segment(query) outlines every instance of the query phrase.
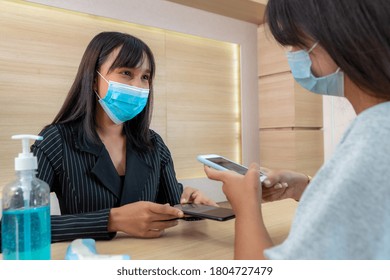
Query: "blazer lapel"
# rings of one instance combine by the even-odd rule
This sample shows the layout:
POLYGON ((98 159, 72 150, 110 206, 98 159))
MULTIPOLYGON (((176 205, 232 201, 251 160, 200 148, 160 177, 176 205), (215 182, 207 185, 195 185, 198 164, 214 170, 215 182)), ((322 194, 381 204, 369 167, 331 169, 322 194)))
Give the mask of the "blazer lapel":
POLYGON ((132 150, 129 143, 127 143, 126 158, 126 172, 124 184, 122 192, 121 201, 121 205, 138 201, 141 199, 142 193, 146 186, 147 180, 150 175, 151 171, 151 167, 132 150))
POLYGON ((104 186, 108 189, 118 198, 120 198, 121 192, 122 187, 120 178, 114 166, 107 150, 103 147, 93 168, 91 171, 100 181, 104 186))
POLYGON ((78 123, 75 123, 72 128, 72 132, 74 136, 75 141, 75 145, 79 150, 93 154, 97 157, 95 164, 91 170, 91 173, 95 175, 104 187, 108 189, 119 199, 121 195, 121 185, 120 178, 114 166, 107 150, 104 146, 102 142, 98 143, 92 143, 88 141, 85 135, 82 126, 82 122, 78 123))

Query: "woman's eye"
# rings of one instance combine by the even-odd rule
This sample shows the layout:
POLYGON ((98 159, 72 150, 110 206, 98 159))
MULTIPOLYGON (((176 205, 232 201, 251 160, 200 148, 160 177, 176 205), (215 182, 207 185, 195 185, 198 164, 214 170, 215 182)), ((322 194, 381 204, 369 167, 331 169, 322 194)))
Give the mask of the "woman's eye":
POLYGON ((132 75, 130 71, 123 71, 122 74, 127 76, 131 76, 132 75))
POLYGON ((148 75, 143 75, 143 77, 141 77, 145 80, 148 80, 149 82, 150 76, 148 75))

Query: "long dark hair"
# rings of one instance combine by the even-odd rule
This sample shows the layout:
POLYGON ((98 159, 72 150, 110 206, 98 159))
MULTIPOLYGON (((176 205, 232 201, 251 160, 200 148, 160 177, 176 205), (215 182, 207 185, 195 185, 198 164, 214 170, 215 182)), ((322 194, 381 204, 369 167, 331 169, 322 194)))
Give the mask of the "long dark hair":
POLYGON ((96 124, 95 115, 97 103, 95 94, 93 88, 97 73, 101 66, 108 58, 112 51, 120 47, 120 50, 114 62, 110 67, 109 71, 122 67, 134 68, 142 64, 146 54, 149 63, 150 75, 149 81, 150 91, 147 105, 141 113, 129 121, 124 123, 124 132, 134 148, 139 151, 147 149, 152 146, 150 136, 149 128, 151 120, 153 101, 153 80, 155 72, 155 61, 151 50, 144 42, 137 38, 126 33, 112 32, 102 32, 94 37, 87 47, 81 60, 76 77, 62 107, 52 123, 67 123, 75 121, 81 121, 86 138, 95 143, 100 142, 99 137, 96 131, 96 124))
POLYGON ((319 41, 321 45, 329 54, 335 62, 355 84, 372 95, 385 100, 390 100, 390 0, 269 0, 267 6, 265 14, 265 20, 268 24, 272 34, 279 43, 284 46, 296 46, 306 48, 312 47, 306 45, 308 39, 319 41))

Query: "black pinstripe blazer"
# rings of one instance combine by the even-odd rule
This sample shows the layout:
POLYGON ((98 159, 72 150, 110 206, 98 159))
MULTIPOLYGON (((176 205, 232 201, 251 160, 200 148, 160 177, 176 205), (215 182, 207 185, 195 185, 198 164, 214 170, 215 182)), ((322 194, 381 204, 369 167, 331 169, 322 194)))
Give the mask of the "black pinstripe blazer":
POLYGON ((103 143, 95 144, 88 142, 79 123, 50 125, 39 134, 45 139, 35 142, 32 146, 32 152, 38 157, 38 172, 37 177, 49 184, 51 191, 56 193, 60 204, 61 216, 51 216, 52 230, 52 242, 71 240, 78 238, 111 239, 116 235, 107 231, 108 217, 111 208, 138 201, 148 201, 175 204, 179 203, 183 188, 176 178, 173 164, 170 152, 160 136, 152 130, 151 135, 154 146, 152 151, 141 153, 137 153, 131 149, 131 145, 127 142, 126 149, 126 172, 123 186, 119 176, 103 143))

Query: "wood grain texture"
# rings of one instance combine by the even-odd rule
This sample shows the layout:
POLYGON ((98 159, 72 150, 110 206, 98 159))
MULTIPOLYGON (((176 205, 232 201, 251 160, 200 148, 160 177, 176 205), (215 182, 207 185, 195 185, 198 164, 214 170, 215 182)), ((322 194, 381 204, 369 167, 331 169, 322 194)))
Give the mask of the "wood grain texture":
POLYGON ((259 128, 295 127, 320 128, 323 126, 323 109, 322 96, 311 93, 295 82, 290 72, 284 72, 259 78, 259 128))
MULTIPOLYGON (((120 232, 117 237, 110 241, 96 241, 97 252, 101 254, 129 254, 133 260, 229 260, 233 259, 234 249, 234 226, 235 220, 220 222, 208 220, 202 220, 200 221, 179 221, 179 224, 175 227, 167 229, 165 233, 161 238, 151 239, 143 239, 131 238, 120 232)), ((262 204, 262 211, 266 227, 275 245, 279 244, 284 241, 288 234, 298 203, 290 199, 286 200, 262 204)), ((69 242, 52 244, 52 259, 64 259, 69 242)), ((229 206, 222 205, 224 208, 229 206)))
POLYGON ((259 99, 260 157, 261 165, 277 169, 289 169, 308 174, 314 175, 322 164, 324 159, 323 142, 323 103, 322 96, 311 93, 299 85, 292 77, 285 53, 288 48, 281 47, 273 38, 266 26, 262 25, 258 28, 258 53, 259 99))
POLYGON ((181 176, 187 178, 194 174, 199 177, 205 176, 201 165, 196 165, 196 156, 203 153, 214 153, 223 155, 235 161, 241 162, 241 152, 233 147, 241 146, 240 132, 239 89, 239 79, 234 70, 238 65, 238 47, 213 41, 201 40, 189 37, 184 37, 180 34, 167 34, 166 40, 167 52, 167 90, 168 94, 167 111, 168 134, 167 143, 173 153, 175 162, 180 162, 183 168, 181 176), (236 53, 235 60, 225 59, 232 53, 236 53))
POLYGON ((0 172, 0 187, 14 178, 14 158, 21 149, 21 143, 10 139, 12 135, 24 133, 37 134, 46 125, 50 123, 59 110, 74 79, 83 53, 87 45, 96 34, 103 31, 117 31, 129 33, 138 37, 147 43, 155 54, 157 69, 155 83, 155 95, 153 117, 151 127, 161 135, 172 151, 178 178, 193 178, 205 175, 200 165, 196 160, 195 154, 212 151, 225 154, 237 161, 241 161, 240 133, 239 104, 239 49, 237 45, 173 32, 85 14, 67 11, 36 4, 30 4, 5 0, 0 2, 0 95, 2 99, 0 103, 0 139, 1 143, 0 172))
POLYGON ((316 173, 323 163, 324 156, 323 145, 323 130, 292 129, 294 128, 289 129, 268 129, 260 130, 260 161, 261 165, 272 169, 288 169, 307 174, 312 176, 316 173))
POLYGON ((267 30, 266 26, 263 24, 258 27, 258 37, 257 35, 258 43, 258 76, 264 76, 283 72, 290 71, 290 69, 286 57, 285 53, 287 49, 280 46, 274 39, 272 35, 269 30, 267 30))
POLYGON ((252 23, 259 25, 263 23, 263 17, 265 9, 265 5, 264 0, 261 1, 257 0, 196 0, 198 1, 190 0, 166 0, 168 1, 180 4, 225 16, 252 23))

